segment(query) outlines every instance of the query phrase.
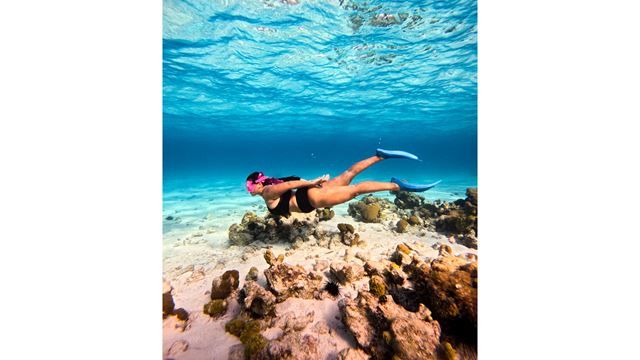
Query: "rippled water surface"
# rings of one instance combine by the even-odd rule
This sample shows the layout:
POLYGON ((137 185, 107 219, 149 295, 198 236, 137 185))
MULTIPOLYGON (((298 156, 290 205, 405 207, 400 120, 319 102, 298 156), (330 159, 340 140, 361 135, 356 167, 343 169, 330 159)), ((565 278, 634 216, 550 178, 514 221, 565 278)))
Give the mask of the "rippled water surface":
MULTIPOLYGON (((165 208, 176 201, 175 195, 189 193, 185 189, 217 183, 232 198, 245 196, 241 186, 248 173, 258 169, 275 176, 294 174, 305 177, 318 176, 326 172, 337 175, 355 161, 373 155, 376 147, 409 150, 425 160, 421 163, 399 160, 377 164, 361 175, 362 179, 387 180, 389 176, 399 176, 418 182, 444 179, 441 187, 430 194, 445 197, 464 192, 464 187, 476 185, 477 109, 477 21, 476 1, 267 1, 253 0, 231 1, 190 1, 164 0, 163 28, 163 101, 165 208)), ((238 207, 253 198, 245 197, 238 207)))

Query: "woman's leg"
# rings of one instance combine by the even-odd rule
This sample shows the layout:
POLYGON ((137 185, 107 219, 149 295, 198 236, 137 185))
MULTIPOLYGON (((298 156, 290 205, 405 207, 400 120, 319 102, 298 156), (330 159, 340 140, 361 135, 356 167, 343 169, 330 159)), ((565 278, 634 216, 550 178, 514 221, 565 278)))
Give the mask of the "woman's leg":
POLYGON ((318 208, 330 207, 344 203, 362 194, 383 191, 399 190, 399 186, 394 183, 386 182, 366 181, 354 185, 314 188, 310 188, 308 192, 310 202, 313 207, 318 208))
POLYGON ((330 180, 323 184, 323 187, 332 187, 345 186, 349 185, 355 176, 370 166, 384 159, 378 156, 374 156, 363 160, 353 165, 347 170, 340 175, 330 180))

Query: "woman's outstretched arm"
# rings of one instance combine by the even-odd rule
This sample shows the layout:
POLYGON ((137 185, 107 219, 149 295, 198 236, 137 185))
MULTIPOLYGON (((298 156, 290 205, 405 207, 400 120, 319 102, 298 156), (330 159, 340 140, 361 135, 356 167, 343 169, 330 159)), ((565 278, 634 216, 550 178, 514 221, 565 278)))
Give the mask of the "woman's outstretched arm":
POLYGON ((283 183, 272 185, 266 187, 263 194, 265 198, 270 199, 275 199, 280 197, 284 193, 292 189, 309 186, 318 185, 328 180, 328 176, 324 176, 310 181, 302 179, 300 180, 288 181, 283 183))

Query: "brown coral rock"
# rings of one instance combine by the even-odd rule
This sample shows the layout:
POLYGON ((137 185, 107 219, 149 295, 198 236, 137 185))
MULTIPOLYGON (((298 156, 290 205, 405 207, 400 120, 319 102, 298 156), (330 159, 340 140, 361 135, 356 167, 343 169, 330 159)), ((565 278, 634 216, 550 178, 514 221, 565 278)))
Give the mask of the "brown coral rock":
POLYGON ((292 296, 307 299, 311 299, 315 297, 315 292, 320 290, 322 282, 322 276, 314 273, 307 273, 303 266, 298 265, 292 266, 283 263, 270 267, 264 271, 268 286, 275 295, 278 302, 281 302, 292 296))
POLYGON ((384 295, 378 298, 367 292, 360 292, 355 300, 346 298, 339 301, 338 305, 342 316, 342 320, 349 332, 353 335, 357 342, 367 353, 374 354, 376 358, 389 358, 393 356, 403 359, 435 359, 441 331, 438 322, 432 320, 429 310, 422 305, 417 312, 412 312, 395 303, 392 297, 384 295))
POLYGON ((343 284, 350 282, 356 281, 360 279, 364 276, 364 270, 361 266, 351 263, 337 262, 333 262, 330 266, 330 271, 336 280, 343 284))
POLYGON ((302 335, 298 332, 290 332, 277 339, 270 341, 264 349, 258 356, 257 359, 290 360, 306 359, 310 360, 318 358, 318 339, 310 334, 302 335))
POLYGON ((221 276, 213 280, 212 284, 211 295, 211 300, 220 299, 224 299, 228 297, 234 290, 238 288, 239 284, 239 273, 236 269, 227 271, 221 276))
POLYGON ((444 255, 432 261, 430 267, 414 268, 411 276, 419 299, 431 309, 434 318, 440 321, 447 334, 460 337, 463 341, 470 345, 475 346, 477 339, 477 263, 469 263, 463 259, 457 257, 444 255))
POLYGON ((275 307, 276 298, 273 294, 262 287, 255 281, 249 280, 244 283, 243 292, 244 297, 241 301, 244 309, 249 311, 252 316, 257 318, 261 318, 266 316, 272 314, 275 307))

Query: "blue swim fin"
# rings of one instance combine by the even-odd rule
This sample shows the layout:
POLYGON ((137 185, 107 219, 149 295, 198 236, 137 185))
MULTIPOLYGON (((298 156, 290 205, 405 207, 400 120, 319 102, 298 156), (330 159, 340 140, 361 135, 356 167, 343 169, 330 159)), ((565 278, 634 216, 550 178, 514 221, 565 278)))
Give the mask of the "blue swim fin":
POLYGON ((387 158, 403 158, 421 161, 417 156, 410 153, 404 151, 394 150, 386 150, 378 148, 377 150, 376 148, 376 156, 378 156, 386 159, 387 158))
POLYGON ((404 180, 400 180, 394 177, 391 180, 391 182, 399 185, 401 190, 412 192, 422 192, 428 190, 432 188, 441 182, 441 180, 438 181, 431 184, 413 184, 409 183, 404 180))

